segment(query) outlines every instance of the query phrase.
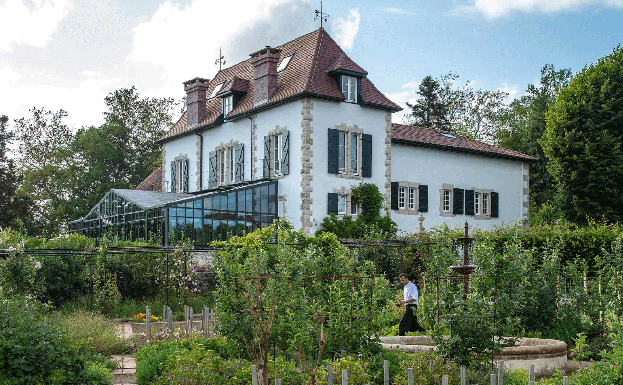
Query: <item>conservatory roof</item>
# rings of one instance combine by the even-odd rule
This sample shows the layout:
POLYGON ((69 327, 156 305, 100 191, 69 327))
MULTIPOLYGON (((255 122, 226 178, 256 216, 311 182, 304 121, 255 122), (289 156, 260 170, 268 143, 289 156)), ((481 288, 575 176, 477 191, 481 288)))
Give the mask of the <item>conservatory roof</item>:
POLYGON ((148 191, 125 189, 112 189, 112 191, 144 209, 148 209, 163 206, 171 202, 186 198, 192 197, 194 195, 181 193, 168 193, 164 192, 148 191))

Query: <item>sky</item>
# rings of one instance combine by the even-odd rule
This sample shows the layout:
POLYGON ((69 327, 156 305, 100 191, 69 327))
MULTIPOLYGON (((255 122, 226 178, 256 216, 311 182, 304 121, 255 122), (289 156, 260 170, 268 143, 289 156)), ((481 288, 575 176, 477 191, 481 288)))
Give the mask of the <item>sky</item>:
MULTIPOLYGON (((212 78, 219 68, 215 61, 221 47, 227 67, 243 60, 266 45, 277 46, 317 29, 321 22, 314 19, 314 11, 321 9, 319 0, 251 0, 0 0, 0 115, 6 115, 12 120, 31 116, 29 109, 35 107, 69 112, 64 122, 75 129, 103 123, 106 95, 114 90, 136 86, 141 96, 183 98, 183 81, 197 77, 212 78)), ((523 95, 529 84, 539 83, 541 67, 552 63, 556 69, 569 68, 574 74, 608 54, 623 41, 623 0, 398 0, 390 1, 354 0, 324 0, 323 11, 329 15, 324 27, 353 60, 368 72, 368 78, 393 101, 405 107, 405 102, 415 100, 418 83, 427 75, 437 77, 452 72, 459 75, 459 82, 471 81, 475 88, 507 91, 510 99, 523 95)), ((402 122, 404 112, 394 114, 393 122, 402 122)))

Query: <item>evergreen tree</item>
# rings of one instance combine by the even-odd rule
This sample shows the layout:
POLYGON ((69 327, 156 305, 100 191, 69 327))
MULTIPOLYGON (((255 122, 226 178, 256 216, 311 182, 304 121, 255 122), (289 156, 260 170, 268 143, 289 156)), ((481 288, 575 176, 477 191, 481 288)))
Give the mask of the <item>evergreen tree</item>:
POLYGON ((447 111, 446 107, 442 102, 440 98, 440 83, 429 75, 424 78, 419 86, 419 91, 417 92, 420 97, 415 104, 406 103, 411 108, 411 112, 407 117, 408 124, 437 129, 449 129, 449 123, 447 119, 447 111))

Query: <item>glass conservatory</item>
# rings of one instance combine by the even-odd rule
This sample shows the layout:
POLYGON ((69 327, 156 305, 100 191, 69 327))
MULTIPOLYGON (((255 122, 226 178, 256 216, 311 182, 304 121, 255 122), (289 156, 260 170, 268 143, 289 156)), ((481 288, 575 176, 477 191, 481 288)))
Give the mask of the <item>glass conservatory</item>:
POLYGON ((243 235, 258 229, 270 226, 278 216, 277 202, 278 192, 278 181, 265 181, 257 183, 217 190, 197 195, 134 190, 112 189, 84 218, 68 223, 68 232, 82 234, 98 240, 103 237, 137 241, 159 240, 162 245, 174 244, 182 239, 191 239, 194 245, 204 245, 214 240, 224 240, 234 235, 243 235))

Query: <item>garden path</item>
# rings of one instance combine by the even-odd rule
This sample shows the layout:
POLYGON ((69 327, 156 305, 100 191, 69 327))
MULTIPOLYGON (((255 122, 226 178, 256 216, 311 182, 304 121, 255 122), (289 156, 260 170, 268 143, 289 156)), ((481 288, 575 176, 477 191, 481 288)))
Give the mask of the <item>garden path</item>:
POLYGON ((113 360, 119 362, 118 368, 112 371, 113 376, 113 384, 118 385, 132 385, 137 383, 135 374, 136 372, 136 363, 133 354, 128 354, 124 355, 114 355, 110 358, 113 360))

